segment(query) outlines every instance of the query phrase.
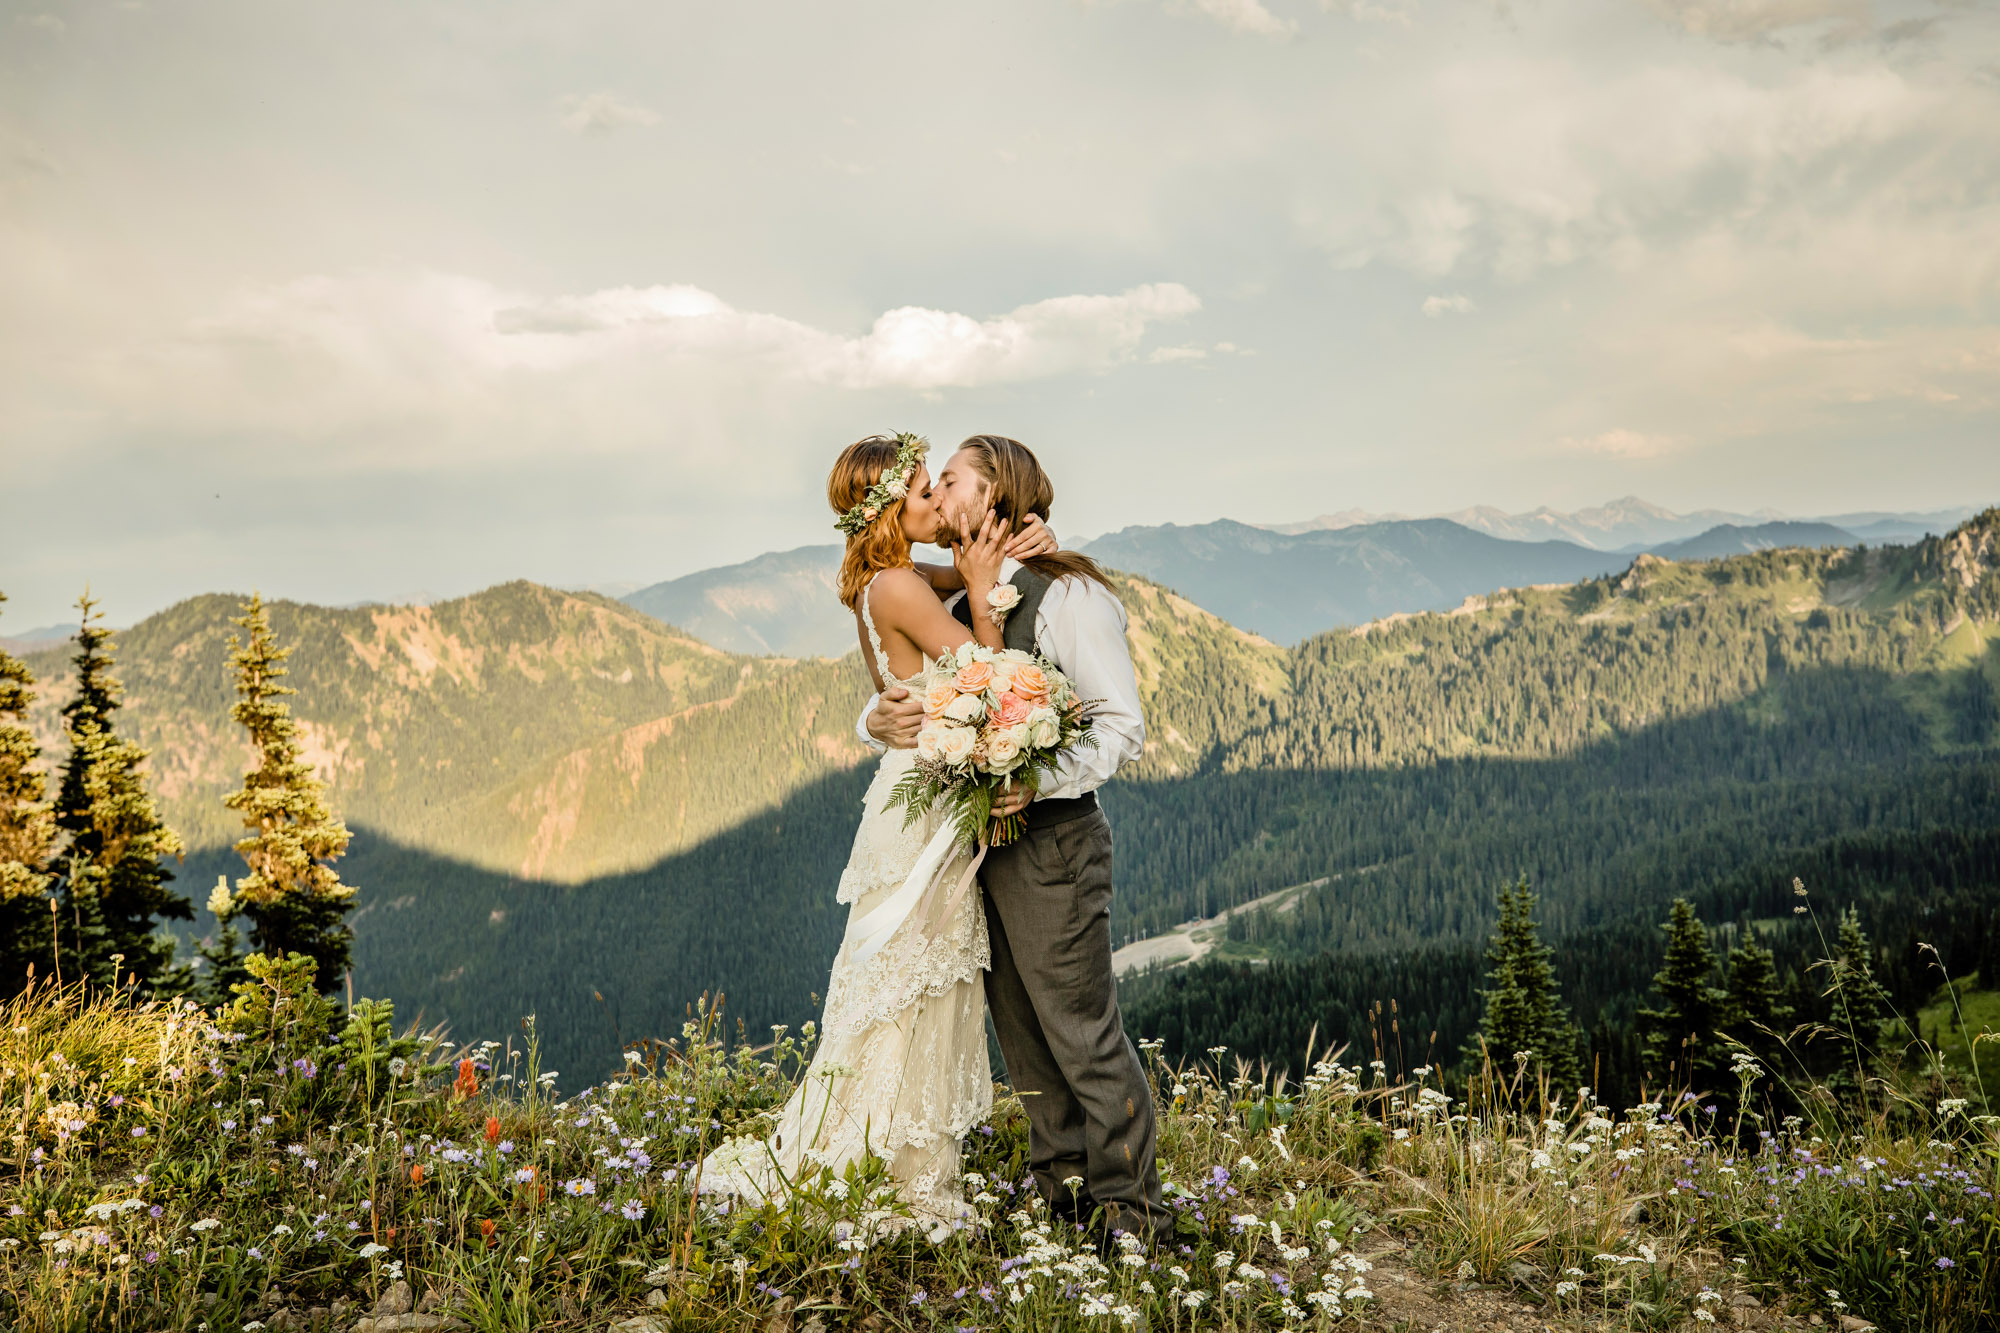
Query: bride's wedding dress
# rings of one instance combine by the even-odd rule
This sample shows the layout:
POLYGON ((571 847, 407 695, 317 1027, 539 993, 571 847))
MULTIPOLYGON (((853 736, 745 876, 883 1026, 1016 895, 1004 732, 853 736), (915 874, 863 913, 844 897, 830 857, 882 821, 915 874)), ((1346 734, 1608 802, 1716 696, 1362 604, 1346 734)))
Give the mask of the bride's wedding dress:
MULTIPOLYGON (((887 1160, 901 1198, 927 1223, 947 1222, 966 1212, 959 1184, 959 1138, 990 1113, 992 1101, 981 974, 989 962, 986 921, 971 874, 975 850, 958 841, 933 813, 906 823, 903 808, 888 809, 890 792, 915 761, 914 750, 887 751, 870 786, 836 900, 850 905, 848 925, 829 980, 817 1047, 809 1068, 767 1135, 731 1138, 703 1161, 699 1188, 757 1201, 784 1198, 787 1182, 826 1164, 838 1177, 849 1163, 869 1153, 887 1160)), ((861 613, 883 681, 916 688, 893 675, 868 606, 872 583, 861 599, 861 613)))

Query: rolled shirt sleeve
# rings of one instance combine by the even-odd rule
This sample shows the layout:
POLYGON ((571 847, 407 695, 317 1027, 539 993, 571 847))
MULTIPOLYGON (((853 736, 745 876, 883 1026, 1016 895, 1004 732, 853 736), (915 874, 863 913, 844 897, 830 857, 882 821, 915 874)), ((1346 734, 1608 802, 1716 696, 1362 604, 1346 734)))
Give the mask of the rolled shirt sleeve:
POLYGON ((880 693, 870 696, 859 714, 855 726, 856 735, 861 742, 873 752, 879 754, 886 753, 887 747, 869 732, 868 723, 880 699, 880 693))
POLYGON ((1045 594, 1038 611, 1036 628, 1039 650, 1067 675, 1081 698, 1091 702, 1092 736, 1067 753, 1044 779, 1037 796, 1047 799, 1073 798, 1091 792, 1109 780, 1120 766, 1142 756, 1146 732, 1136 676, 1126 637, 1127 615, 1114 593, 1093 580, 1074 575, 1055 582, 1045 594))

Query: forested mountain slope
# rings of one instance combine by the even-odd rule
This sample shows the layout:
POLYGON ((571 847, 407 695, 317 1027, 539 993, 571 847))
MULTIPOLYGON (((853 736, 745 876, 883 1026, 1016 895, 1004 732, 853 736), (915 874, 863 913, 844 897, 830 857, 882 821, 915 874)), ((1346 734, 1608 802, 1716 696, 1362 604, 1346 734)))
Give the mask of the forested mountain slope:
MULTIPOLYGON (((2000 512, 1989 512, 1943 539, 1873 551, 1771 551, 1698 565, 1642 557, 1623 572, 1562 587, 1494 592, 1447 614, 1400 616, 1278 648, 1141 579, 1121 582, 1151 727, 1146 757, 1105 793, 1117 832, 1118 936, 1129 939, 1287 885, 1328 877, 1283 919, 1246 922, 1242 949, 1277 960, 1270 975, 1338 955, 1338 977, 1393 976, 1411 949, 1465 953, 1486 929, 1499 883, 1529 873, 1557 939, 1644 938, 1668 897, 1707 894, 1848 840, 1970 835, 1998 826, 1993 635, 2000 630, 2000 512)), ((848 730, 865 690, 858 664, 724 655, 612 601, 517 584, 428 610, 279 608, 279 633, 297 642, 298 706, 357 838, 346 876, 361 887, 356 984, 484 1036, 538 1011, 558 1065, 595 1072, 615 1057, 615 1037, 670 1030, 694 995, 719 987, 751 1026, 810 1017, 841 927, 833 891, 869 770, 848 730)), ((219 798, 247 760, 226 720, 226 598, 193 601, 120 637, 131 730, 152 747, 175 816, 203 851, 183 873, 199 885, 231 861, 219 798)), ((1195 1042, 1225 1018, 1189 973, 1171 1012, 1176 1038, 1195 1042)), ((1346 1023, 1348 1001, 1285 976, 1304 999, 1260 1011, 1346 1023)), ((1139 987, 1133 997, 1141 1021, 1167 1022, 1139 987)))
MULTIPOLYGON (((867 690, 854 665, 729 655, 603 596, 514 583, 436 606, 335 609, 276 602, 271 615, 280 640, 294 646, 290 679, 310 752, 348 821, 410 846, 515 877, 566 882, 650 864, 732 826, 803 784, 861 760, 850 726, 867 690)), ((214 594, 180 604, 118 635, 118 673, 127 688, 124 726, 147 747, 167 815, 196 849, 229 842, 239 835, 218 797, 239 782, 250 752, 228 712, 227 642, 238 599, 214 594)), ((28 659, 45 683, 35 719, 51 746, 69 669, 61 649, 28 659)))

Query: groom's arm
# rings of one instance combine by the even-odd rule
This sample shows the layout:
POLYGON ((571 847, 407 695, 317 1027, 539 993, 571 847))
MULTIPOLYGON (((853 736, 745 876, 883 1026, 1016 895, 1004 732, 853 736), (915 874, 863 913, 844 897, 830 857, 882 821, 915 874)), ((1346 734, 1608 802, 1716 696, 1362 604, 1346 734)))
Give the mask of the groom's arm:
POLYGON ((1106 783, 1121 765, 1139 758, 1144 749, 1145 727, 1136 677, 1126 636, 1126 612, 1114 593, 1091 579, 1072 577, 1059 581, 1045 596, 1036 625, 1040 650, 1066 673, 1082 699, 1095 702, 1091 710, 1092 737, 1066 754, 1043 780, 1037 798, 1057 799, 1081 796, 1106 783))
POLYGON ((923 715, 922 703, 901 686, 891 685, 888 689, 874 696, 864 705, 855 727, 856 735, 863 744, 878 753, 890 748, 909 749, 915 746, 923 715))

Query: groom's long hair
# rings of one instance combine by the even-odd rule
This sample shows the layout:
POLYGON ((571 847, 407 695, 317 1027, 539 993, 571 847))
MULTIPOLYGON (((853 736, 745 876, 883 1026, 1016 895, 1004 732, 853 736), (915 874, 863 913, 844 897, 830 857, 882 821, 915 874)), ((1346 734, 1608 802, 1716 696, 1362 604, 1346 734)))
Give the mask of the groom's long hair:
MULTIPOLYGON (((848 536, 836 587, 842 603, 852 611, 874 575, 882 569, 912 566, 911 547, 902 529, 903 499, 891 501, 866 528, 848 536)), ((843 514, 862 501, 887 468, 893 466, 902 445, 892 436, 878 435, 862 439, 844 448, 835 463, 828 478, 828 500, 835 513, 843 514)))
MULTIPOLYGON (((1031 451, 1022 443, 1004 436, 982 434, 969 437, 958 448, 970 454, 973 468, 991 486, 989 503, 999 518, 1014 525, 1031 513, 1047 523, 1054 498, 1053 484, 1031 451)), ((1071 576, 1092 579, 1108 588, 1112 586, 1104 571, 1091 558, 1075 551, 1061 550, 1024 561, 1027 566, 1052 581, 1071 576)))

